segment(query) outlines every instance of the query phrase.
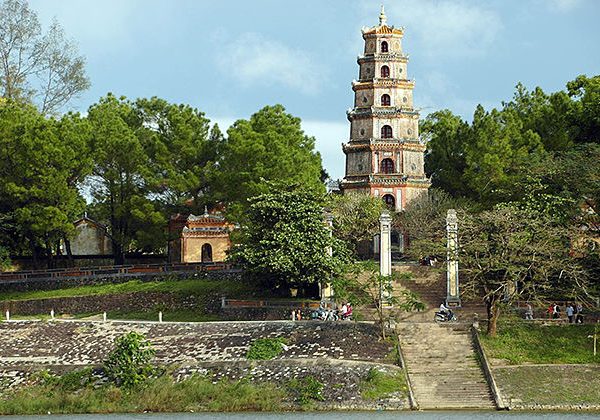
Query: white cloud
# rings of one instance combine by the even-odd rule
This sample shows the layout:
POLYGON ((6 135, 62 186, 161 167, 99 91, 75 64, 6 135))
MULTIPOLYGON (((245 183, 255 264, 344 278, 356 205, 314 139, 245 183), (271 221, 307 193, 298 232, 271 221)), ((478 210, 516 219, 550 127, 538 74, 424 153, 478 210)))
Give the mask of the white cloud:
POLYGON ((322 67, 318 66, 311 56, 304 51, 291 48, 279 42, 266 39, 257 33, 245 33, 222 48, 217 59, 218 66, 236 79, 244 86, 269 86, 275 84, 281 85, 309 95, 316 94, 324 83, 326 78, 322 67))
POLYGON ((574 9, 580 6, 583 2, 583 0, 545 0, 544 3, 550 6, 551 9, 558 12, 569 12, 574 9))
MULTIPOLYGON (((389 23, 396 23, 396 26, 406 26, 409 34, 421 42, 424 49, 421 53, 436 57, 449 55, 456 56, 468 56, 481 54, 486 52, 488 46, 494 41, 502 26, 499 14, 495 11, 488 8, 482 3, 464 0, 401 0, 385 5, 389 23)), ((366 2, 365 5, 372 14, 373 2, 366 2)))

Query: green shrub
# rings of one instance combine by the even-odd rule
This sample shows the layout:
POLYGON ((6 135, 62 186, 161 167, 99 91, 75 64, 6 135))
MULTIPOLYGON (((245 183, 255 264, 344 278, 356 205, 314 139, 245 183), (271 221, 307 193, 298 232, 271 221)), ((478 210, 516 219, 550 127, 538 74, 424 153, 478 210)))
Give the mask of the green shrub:
POLYGON ((313 401, 324 401, 325 399, 322 393, 324 384, 311 376, 300 379, 293 379, 288 384, 288 389, 298 402, 305 405, 313 401))
POLYGON ((276 338, 265 338, 257 339, 251 344, 247 353, 247 359, 254 360, 269 360, 275 358, 283 351, 283 347, 287 342, 286 338, 278 337, 276 338))
POLYGON ((115 339, 115 347, 108 357, 104 364, 104 368, 109 378, 118 386, 129 388, 139 384, 143 382, 153 374, 155 370, 150 361, 154 356, 155 352, 150 342, 146 340, 144 335, 133 331, 115 339))

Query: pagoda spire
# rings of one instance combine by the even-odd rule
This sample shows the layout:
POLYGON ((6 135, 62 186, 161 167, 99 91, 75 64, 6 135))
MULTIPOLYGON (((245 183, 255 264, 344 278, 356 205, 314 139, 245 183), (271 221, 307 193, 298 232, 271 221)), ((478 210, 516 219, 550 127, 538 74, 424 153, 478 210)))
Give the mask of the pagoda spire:
POLYGON ((379 17, 379 26, 386 26, 387 24, 387 18, 385 14, 384 6, 382 3, 381 8, 381 9, 379 17))

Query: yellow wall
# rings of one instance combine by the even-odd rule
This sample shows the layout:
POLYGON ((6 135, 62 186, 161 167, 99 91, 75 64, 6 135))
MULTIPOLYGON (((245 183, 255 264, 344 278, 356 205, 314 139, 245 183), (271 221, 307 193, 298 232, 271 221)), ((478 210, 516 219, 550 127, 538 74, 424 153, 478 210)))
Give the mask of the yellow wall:
POLYGON ((201 250, 203 245, 207 243, 211 245, 212 249, 212 262, 220 262, 225 261, 226 253, 230 248, 230 242, 228 237, 220 237, 202 238, 190 237, 188 238, 183 238, 182 262, 201 262, 201 250))

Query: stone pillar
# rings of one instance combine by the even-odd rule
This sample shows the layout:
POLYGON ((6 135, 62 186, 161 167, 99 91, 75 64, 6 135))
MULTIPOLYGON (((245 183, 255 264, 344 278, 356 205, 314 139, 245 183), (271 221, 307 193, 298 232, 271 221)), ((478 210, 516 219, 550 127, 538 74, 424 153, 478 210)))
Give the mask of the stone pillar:
POLYGON ((447 222, 447 293, 446 300, 448 306, 461 307, 459 284, 458 257, 458 221, 456 211, 453 209, 449 209, 447 213, 446 224, 447 222))
MULTIPOLYGON (((389 282, 385 286, 389 286, 391 279, 392 270, 391 267, 391 224, 392 218, 388 211, 383 211, 380 217, 380 275, 386 277, 386 282, 389 282)), ((380 298, 385 304, 389 304, 390 295, 387 287, 386 287, 382 284, 380 287, 380 298)))
MULTIPOLYGON (((321 300, 325 300, 330 301, 333 299, 333 289, 331 285, 330 279, 327 279, 319 284, 321 300)), ((327 227, 330 237, 332 237, 333 225, 333 215, 327 211, 324 216, 327 227)), ((332 246, 328 246, 326 250, 327 253, 331 258, 333 254, 332 246)))
POLYGON ((384 276, 391 276, 391 223, 392 219, 388 211, 383 211, 380 217, 380 274, 384 276))

